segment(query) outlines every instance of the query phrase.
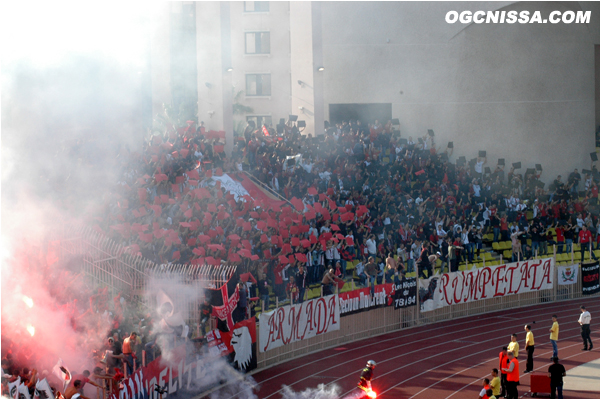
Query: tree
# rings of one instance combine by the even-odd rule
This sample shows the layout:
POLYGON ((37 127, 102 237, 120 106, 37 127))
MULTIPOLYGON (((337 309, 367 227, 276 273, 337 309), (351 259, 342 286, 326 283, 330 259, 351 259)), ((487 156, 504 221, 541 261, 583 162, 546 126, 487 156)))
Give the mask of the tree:
POLYGON ((159 134, 164 133, 168 128, 172 127, 175 129, 188 126, 187 121, 193 121, 198 125, 198 108, 196 104, 192 102, 182 102, 177 113, 172 103, 163 103, 163 113, 156 115, 153 121, 153 127, 150 134, 157 132, 159 134))
POLYGON ((244 116, 244 114, 251 113, 254 111, 251 107, 241 104, 240 101, 244 92, 245 91, 241 90, 236 93, 234 88, 232 88, 233 94, 233 110, 234 128, 234 136, 241 136, 244 131, 246 123, 244 116))

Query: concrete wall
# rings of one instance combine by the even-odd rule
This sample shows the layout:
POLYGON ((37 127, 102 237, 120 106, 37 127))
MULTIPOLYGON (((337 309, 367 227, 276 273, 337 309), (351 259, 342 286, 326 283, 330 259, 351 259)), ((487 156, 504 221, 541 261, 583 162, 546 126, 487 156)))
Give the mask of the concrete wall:
POLYGON ((313 56, 313 34, 312 7, 311 2, 294 1, 290 3, 290 30, 291 62, 291 75, 293 79, 291 87, 291 109, 298 115, 300 120, 305 120, 307 125, 304 133, 314 133, 315 95, 314 75, 317 73, 314 67, 313 56), (298 84, 299 80, 303 84, 298 84), (303 106, 303 110, 298 109, 303 106))
POLYGON ((232 82, 235 91, 246 90, 246 81, 245 74, 250 73, 271 73, 271 96, 243 96, 240 103, 253 108, 253 112, 248 115, 272 115, 274 125, 282 118, 286 118, 291 112, 290 103, 291 83, 290 72, 291 68, 290 39, 290 2, 269 2, 269 12, 244 12, 244 2, 240 1, 231 3, 230 19, 231 17, 232 65, 234 69, 232 73, 232 82), (245 32, 266 31, 270 32, 270 54, 250 55, 245 54, 245 32))
POLYGON ((323 44, 325 120, 329 118, 328 103, 393 103, 393 117, 400 118, 402 136, 423 136, 429 128, 436 132, 438 144, 444 147, 451 139, 455 144, 455 156, 476 157, 478 150, 487 150, 490 165, 501 156, 509 162, 522 161, 525 169, 539 162, 544 168, 543 179, 549 181, 558 174, 565 175, 570 169, 590 166, 589 152, 594 151, 595 111, 594 84, 594 36, 599 36, 598 15, 596 25, 568 24, 447 24, 443 18, 448 11, 479 10, 539 10, 544 15, 553 10, 565 11, 574 5, 562 3, 500 3, 478 2, 461 3, 365 2, 322 2, 321 6, 323 44))
POLYGON ((221 19, 221 11, 219 2, 198 2, 196 11, 197 23, 197 59, 198 81, 198 97, 199 121, 204 121, 207 130, 219 130, 223 129, 224 112, 223 107, 223 79, 226 66, 223 65, 222 54, 221 19))
POLYGON ((153 23, 156 29, 152 32, 151 41, 151 73, 152 107, 152 117, 163 112, 163 104, 171 102, 170 63, 170 50, 169 46, 170 36, 170 28, 169 24, 170 18, 170 3, 164 2, 157 5, 159 10, 154 16, 153 23))

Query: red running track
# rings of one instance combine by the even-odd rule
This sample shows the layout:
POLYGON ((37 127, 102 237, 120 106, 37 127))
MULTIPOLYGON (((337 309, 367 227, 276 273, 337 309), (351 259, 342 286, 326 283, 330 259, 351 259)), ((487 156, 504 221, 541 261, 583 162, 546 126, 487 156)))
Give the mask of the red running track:
MULTIPOLYGON (((525 370, 526 353, 523 349, 525 340, 524 324, 531 324, 535 339, 534 366, 535 372, 547 372, 552 352, 548 330, 551 325, 551 314, 557 314, 560 327, 558 346, 560 361, 568 370, 584 363, 599 359, 599 297, 550 303, 474 316, 406 329, 315 353, 257 372, 252 376, 257 382, 256 394, 260 398, 281 398, 282 385, 287 385, 297 392, 314 387, 321 383, 339 385, 341 398, 354 389, 361 371, 369 358, 378 362, 372 384, 379 398, 478 398, 484 377, 490 377, 491 368, 498 367, 498 354, 503 346, 508 344, 512 333, 518 334, 520 371, 525 370), (594 351, 583 351, 578 321, 579 306, 584 303, 592 314, 591 335, 594 346, 594 351)), ((578 391, 564 391, 564 398, 600 398, 600 392, 578 391)), ((530 379, 528 374, 521 374, 519 392, 521 397, 529 391, 530 379)))

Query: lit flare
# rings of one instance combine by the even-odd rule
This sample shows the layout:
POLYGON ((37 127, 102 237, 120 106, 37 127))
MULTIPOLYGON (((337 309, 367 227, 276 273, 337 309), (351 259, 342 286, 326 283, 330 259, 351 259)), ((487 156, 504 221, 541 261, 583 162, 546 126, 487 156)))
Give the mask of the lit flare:
POLYGON ((29 308, 32 308, 34 304, 33 300, 31 298, 24 295, 23 295, 22 299, 29 308))
POLYGON ((377 397, 377 393, 372 390, 369 390, 366 392, 368 397, 371 399, 376 399, 377 397))
POLYGON ((27 330, 33 338, 34 334, 35 336, 35 327, 30 324, 27 326, 27 330))

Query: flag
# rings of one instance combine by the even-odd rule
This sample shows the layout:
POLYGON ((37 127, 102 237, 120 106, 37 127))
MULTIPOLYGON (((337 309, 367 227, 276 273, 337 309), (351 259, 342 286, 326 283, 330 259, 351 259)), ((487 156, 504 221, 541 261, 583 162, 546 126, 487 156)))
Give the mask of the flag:
POLYGON ((18 398, 23 399, 31 399, 28 388, 26 387, 24 383, 20 383, 20 384, 17 389, 18 393, 18 398))
POLYGON ((67 387, 70 382, 72 377, 70 372, 69 371, 63 364, 63 363, 62 359, 59 359, 57 363, 53 368, 52 372, 64 383, 64 385, 63 392, 67 387))
POLYGON ((164 318, 168 318, 172 316, 174 312, 174 306, 173 302, 167 294, 162 290, 160 288, 156 296, 158 311, 159 315, 164 318))
POLYGON ((220 355, 228 360, 233 367, 244 372, 249 372, 257 367, 257 336, 256 334, 257 324, 254 317, 237 323, 231 332, 222 332, 218 330, 214 330, 207 333, 207 343, 209 354, 220 355))
POLYGON ((21 383, 21 379, 19 376, 16 381, 13 382, 8 384, 9 390, 9 394, 10 398, 18 398, 18 387, 21 383))
POLYGON ((160 325, 163 333, 174 333, 183 337, 188 334, 187 333, 188 326, 186 325, 181 312, 175 312, 175 305, 171 299, 163 290, 159 289, 156 296, 158 310, 158 314, 162 317, 160 325))
POLYGON ((232 312, 236 309, 239 298, 239 293, 237 284, 238 276, 234 275, 223 285, 218 289, 206 289, 205 294, 210 303, 213 307, 213 315, 217 317, 218 319, 227 323, 229 331, 232 331, 234 324, 232 316, 232 312))
POLYGON ((37 380, 39 381, 36 383, 35 390, 35 397, 39 399, 54 399, 54 396, 50 386, 47 381, 45 377, 42 381, 37 380))

